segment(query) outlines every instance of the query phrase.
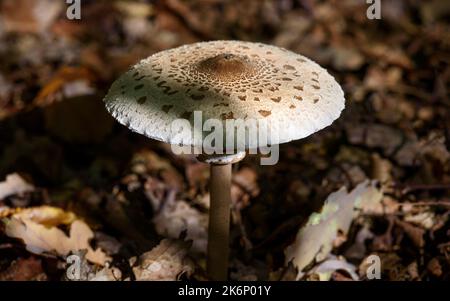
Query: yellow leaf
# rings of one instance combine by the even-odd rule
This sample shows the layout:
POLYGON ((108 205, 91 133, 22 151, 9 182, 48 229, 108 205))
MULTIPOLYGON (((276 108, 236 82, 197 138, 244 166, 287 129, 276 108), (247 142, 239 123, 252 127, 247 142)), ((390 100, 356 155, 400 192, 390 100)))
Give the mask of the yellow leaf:
POLYGON ((62 224, 67 225, 71 224, 76 218, 76 216, 74 213, 65 211, 60 208, 48 206, 44 206, 28 208, 24 209, 19 212, 14 214, 14 218, 28 219, 47 227, 54 227, 62 224))

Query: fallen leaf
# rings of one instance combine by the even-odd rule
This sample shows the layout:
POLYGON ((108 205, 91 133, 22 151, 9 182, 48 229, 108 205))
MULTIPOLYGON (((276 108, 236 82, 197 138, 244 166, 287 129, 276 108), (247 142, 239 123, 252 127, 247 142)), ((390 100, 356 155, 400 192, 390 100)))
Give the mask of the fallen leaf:
POLYGON ((359 210, 355 210, 372 203, 381 201, 382 192, 376 188, 375 182, 364 181, 349 193, 343 188, 329 195, 320 213, 314 213, 310 216, 306 225, 300 228, 294 243, 285 249, 285 262, 286 266, 291 260, 298 271, 297 279, 302 278, 304 268, 310 264, 313 260, 320 261, 324 260, 331 251, 333 247, 333 243, 337 237, 339 231, 345 235, 348 231, 352 221, 359 210))
POLYGON ((330 256, 332 257, 322 262, 309 271, 307 275, 317 275, 320 281, 329 281, 335 271, 341 270, 345 271, 350 275, 353 280, 359 280, 359 276, 356 273, 356 268, 353 264, 349 263, 344 259, 335 257, 336 256, 330 256))
MULTIPOLYGON (((40 91, 34 100, 34 105, 38 106, 42 106, 47 105, 53 103, 54 99, 54 95, 58 92, 62 92, 66 85, 75 82, 84 81, 87 88, 90 82, 94 81, 95 77, 92 72, 88 69, 84 67, 74 67, 62 66, 40 91)), ((93 91, 88 88, 83 90, 89 94, 93 91)), ((69 93, 71 88, 69 86, 69 93)), ((73 85, 72 87, 72 93, 73 91, 73 85)))
POLYGON ((121 280, 122 276, 122 273, 118 268, 114 267, 110 268, 108 267, 104 267, 93 275, 88 277, 88 281, 116 281, 121 280))
POLYGON ((405 221, 421 227, 428 230, 432 229, 436 224, 436 218, 434 213, 429 211, 423 211, 425 212, 415 213, 410 213, 405 215, 404 220, 405 221))
POLYGON ((377 180, 381 183, 386 183, 392 180, 392 165, 390 161, 383 158, 379 155, 379 154, 376 153, 372 154, 372 178, 377 180))
POLYGON ((355 125, 347 126, 346 129, 347 136, 350 142, 351 143, 357 145, 364 145, 370 148, 380 148, 383 150, 383 154, 386 156, 392 155, 403 142, 403 137, 402 132, 395 128, 381 124, 372 124, 364 125, 355 125))
POLYGON ((131 170, 135 173, 140 175, 144 175, 149 174, 157 176, 163 180, 170 187, 179 190, 183 188, 184 184, 184 180, 175 167, 171 165, 170 161, 158 155, 152 151, 148 150, 142 150, 133 155, 131 162, 131 170))
POLYGON ((0 206, 0 219, 8 217, 20 211, 20 208, 11 208, 7 206, 0 206))
POLYGON ((419 278, 419 274, 418 265, 416 261, 413 262, 407 266, 407 270, 412 281, 413 280, 417 280, 419 278))
POLYGON ((396 219, 395 222, 396 225, 403 229, 407 236, 409 237, 416 247, 421 248, 425 245, 424 234, 425 234, 425 230, 416 226, 413 225, 407 222, 401 221, 400 219, 396 219))
POLYGON ((6 32, 34 33, 44 32, 52 24, 64 7, 62 2, 58 1, 46 0, 34 1, 36 0, 6 0, 1 3, 0 11, 2 12, 2 19, 6 32))
POLYGON ((366 241, 373 238, 374 234, 370 231, 368 226, 364 225, 358 232, 356 235, 355 242, 346 250, 345 255, 346 258, 352 260, 352 259, 357 260, 361 260, 365 255, 367 250, 366 245, 366 241))
POLYGON ((64 224, 64 225, 68 225, 75 221, 76 215, 71 212, 67 212, 60 208, 49 206, 44 205, 39 207, 33 207, 20 210, 16 213, 14 215, 15 218, 23 219, 27 219, 39 224, 43 225, 47 227, 53 227, 64 224))
POLYGON ((120 11, 126 15, 134 17, 141 17, 146 18, 150 16, 154 13, 154 9, 152 5, 147 3, 132 2, 124 1, 116 1, 113 5, 120 11))
POLYGON ((137 281, 150 281, 154 280, 169 281, 178 280, 181 275, 184 274, 190 275, 194 269, 193 264, 187 256, 191 243, 172 239, 163 239, 158 246, 157 246, 150 251, 143 254, 137 258, 133 257, 130 261, 130 265, 132 265, 134 274, 137 281))
POLYGON ((40 280, 44 281, 48 279, 43 270, 41 260, 34 257, 30 257, 28 258, 20 258, 17 260, 12 262, 10 266, 1 272, 0 273, 0 281, 33 281, 40 280))
POLYGON ((432 258, 428 263, 427 265, 427 269, 432 275, 436 277, 440 277, 441 276, 443 272, 442 267, 437 258, 432 258))
POLYGON ((259 193, 259 188, 257 182, 258 177, 256 171, 248 167, 244 167, 236 173, 233 177, 233 181, 231 189, 231 198, 233 202, 233 205, 239 209, 246 207, 249 203, 251 197, 256 197, 259 193))
POLYGON ((348 47, 338 46, 340 47, 336 47, 330 48, 330 52, 332 60, 332 64, 334 68, 341 71, 348 70, 358 70, 364 62, 364 57, 359 53, 357 49, 348 47))
POLYGON ((182 200, 168 200, 163 206, 153 219, 157 233, 163 236, 177 239, 183 231, 187 231, 186 238, 193 241, 192 251, 205 253, 207 245, 207 224, 208 220, 207 215, 192 207, 186 202, 182 200))
MULTIPOLYGON (((5 234, 10 237, 22 239, 25 245, 27 250, 35 254, 50 254, 62 256, 66 256, 71 252, 81 250, 87 250, 86 258, 92 262, 103 266, 110 258, 100 249, 93 250, 89 243, 94 236, 94 234, 87 224, 80 220, 73 221, 70 225, 70 233, 68 237, 62 230, 54 226, 48 227, 44 224, 55 224, 54 214, 47 214, 54 211, 45 206, 42 210, 47 213, 38 214, 39 209, 21 214, 20 212, 2 220, 5 225, 5 234), (39 223, 41 220, 43 224, 39 223), (43 218, 44 215, 47 219, 43 218)), ((64 217, 61 221, 67 221, 69 215, 59 213, 59 218, 64 217)))
POLYGON ((114 254, 118 254, 123 245, 115 238, 104 233, 100 232, 96 232, 95 234, 96 244, 97 246, 103 250, 104 250, 109 254, 113 255, 114 254))
POLYGON ((1 200, 11 195, 25 193, 25 192, 29 192, 34 190, 34 186, 28 183, 21 177, 16 173, 7 176, 5 181, 4 182, 0 182, 0 200, 1 200))
POLYGON ((230 279, 236 281, 256 281, 258 280, 257 273, 256 269, 252 266, 246 265, 240 261, 238 260, 233 260, 230 265, 230 279))
POLYGON ((446 146, 446 139, 444 135, 435 132, 431 132, 428 136, 420 140, 412 139, 406 142, 398 151, 395 155, 395 158, 398 163, 404 166, 412 166, 418 163, 416 161, 422 161, 431 158, 438 161, 443 165, 446 165, 450 160, 450 153, 446 146))

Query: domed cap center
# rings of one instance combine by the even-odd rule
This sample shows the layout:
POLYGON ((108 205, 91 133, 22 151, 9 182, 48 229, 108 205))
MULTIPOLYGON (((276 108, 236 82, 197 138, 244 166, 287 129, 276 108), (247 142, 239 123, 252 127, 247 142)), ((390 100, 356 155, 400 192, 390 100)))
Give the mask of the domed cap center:
POLYGON ((247 56, 244 56, 227 53, 223 53, 203 60, 197 63, 196 69, 200 72, 219 79, 229 81, 246 76, 252 75, 254 72, 254 67, 247 56))

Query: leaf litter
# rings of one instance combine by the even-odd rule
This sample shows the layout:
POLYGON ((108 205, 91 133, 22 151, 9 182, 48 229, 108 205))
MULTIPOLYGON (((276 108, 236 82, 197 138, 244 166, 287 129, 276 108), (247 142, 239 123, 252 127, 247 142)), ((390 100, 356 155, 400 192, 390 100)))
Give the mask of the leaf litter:
POLYGON ((333 248, 333 243, 336 239, 339 231, 345 236, 350 228, 351 223, 358 213, 359 210, 365 207, 381 201, 382 196, 382 192, 376 188, 376 183, 367 181, 360 184, 348 194, 345 187, 329 195, 320 213, 313 213, 309 218, 305 226, 300 229, 293 244, 289 246, 285 249, 286 263, 292 262, 298 271, 297 280, 303 276, 303 270, 314 260, 319 262, 324 260, 329 255, 333 248))

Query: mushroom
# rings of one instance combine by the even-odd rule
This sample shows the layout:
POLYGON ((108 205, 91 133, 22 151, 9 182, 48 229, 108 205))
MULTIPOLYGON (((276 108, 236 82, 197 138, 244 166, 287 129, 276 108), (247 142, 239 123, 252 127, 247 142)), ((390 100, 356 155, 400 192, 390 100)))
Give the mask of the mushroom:
MULTIPOLYGON (((265 44, 237 41, 214 41, 191 44, 159 52, 141 61, 113 83, 105 99, 107 110, 121 123, 133 131, 154 139, 175 145, 183 145, 203 150, 196 158, 210 164, 210 215, 209 219, 207 272, 212 280, 226 280, 229 250, 228 246, 230 207, 231 165, 245 157, 246 153, 252 148, 279 144, 303 138, 329 125, 338 118, 345 105, 344 93, 339 85, 328 72, 310 59, 282 48, 265 44), (248 140, 243 143, 243 149, 236 148, 234 140, 231 148, 224 148, 225 153, 219 154, 204 151, 202 141, 195 139, 197 128, 193 127, 187 136, 173 132, 172 125, 176 120, 185 119, 191 124, 195 123, 194 116, 196 111, 200 111, 206 119, 217 119, 224 123, 231 120, 247 120, 266 121, 270 126, 270 131, 266 130, 267 141, 258 140, 255 144, 248 140)), ((249 123, 247 130, 264 131, 260 126, 249 123)))

